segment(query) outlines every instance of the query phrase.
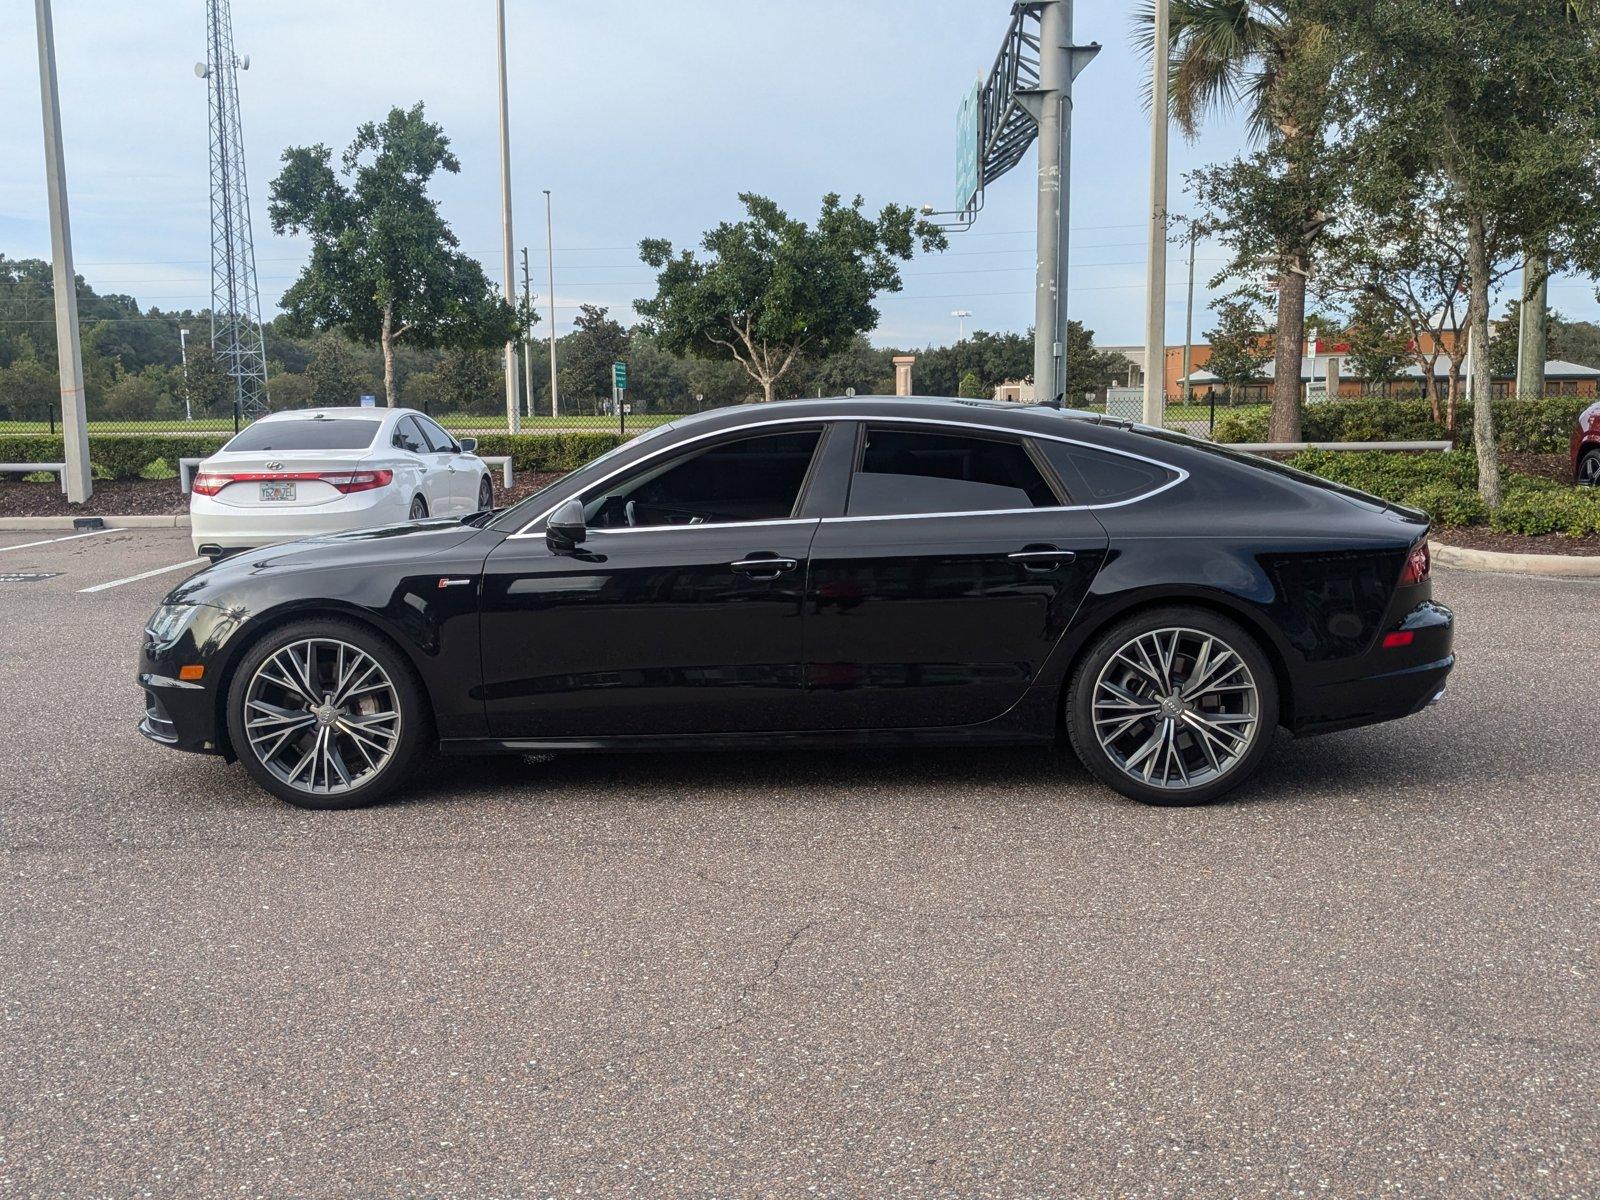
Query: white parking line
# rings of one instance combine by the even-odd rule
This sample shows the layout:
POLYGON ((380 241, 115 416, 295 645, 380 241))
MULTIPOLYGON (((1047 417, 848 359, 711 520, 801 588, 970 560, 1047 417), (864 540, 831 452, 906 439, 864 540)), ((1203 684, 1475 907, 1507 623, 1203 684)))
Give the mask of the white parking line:
POLYGON ((9 546, 0 547, 0 552, 34 547, 83 538, 109 532, 107 529, 98 529, 90 531, 9 546))
POLYGON ((166 566, 157 568, 124 578, 96 585, 79 590, 79 594, 99 592, 142 580, 204 562, 210 561, 203 557, 196 557, 166 566))

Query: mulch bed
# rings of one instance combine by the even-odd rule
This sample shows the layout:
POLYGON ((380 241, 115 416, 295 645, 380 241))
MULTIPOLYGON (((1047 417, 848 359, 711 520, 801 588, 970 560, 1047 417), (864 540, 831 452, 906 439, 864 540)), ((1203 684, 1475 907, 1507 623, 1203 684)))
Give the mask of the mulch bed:
POLYGON ((92 496, 86 505, 70 505, 54 480, 48 483, 0 482, 0 517, 163 515, 187 513, 188 497, 180 491, 177 479, 162 481, 98 481, 94 483, 92 496))
POLYGON ((1564 453, 1556 454, 1501 453, 1502 473, 1513 472, 1526 475, 1546 477, 1567 485, 1573 484, 1573 474, 1570 456, 1564 453))
MULTIPOLYGON (((96 481, 90 501, 82 506, 69 505, 56 482, 36 483, 0 480, 0 517, 167 515, 188 513, 188 496, 181 492, 176 479, 159 481, 96 481)), ((555 473, 521 474, 509 493, 501 487, 500 474, 494 473, 496 507, 501 507, 517 501, 559 476, 555 473)))
POLYGON ((1431 535, 1432 540, 1456 547, 1508 553, 1583 556, 1600 556, 1600 536, 1570 537, 1558 535, 1544 535, 1534 536, 1497 532, 1484 527, 1461 527, 1457 528, 1436 528, 1431 535))

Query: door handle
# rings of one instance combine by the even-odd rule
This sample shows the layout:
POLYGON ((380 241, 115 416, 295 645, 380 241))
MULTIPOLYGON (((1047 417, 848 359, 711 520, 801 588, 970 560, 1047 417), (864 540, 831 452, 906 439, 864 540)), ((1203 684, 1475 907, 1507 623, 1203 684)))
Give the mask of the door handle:
POLYGON ((773 556, 743 559, 730 563, 730 569, 736 572, 748 575, 755 578, 764 577, 776 578, 780 574, 793 570, 799 565, 796 559, 773 556))
POLYGON ((1007 555, 1008 559, 1022 564, 1026 570, 1037 572, 1046 572, 1058 566, 1072 563, 1076 558, 1076 552, 1051 546, 1034 546, 1007 555))

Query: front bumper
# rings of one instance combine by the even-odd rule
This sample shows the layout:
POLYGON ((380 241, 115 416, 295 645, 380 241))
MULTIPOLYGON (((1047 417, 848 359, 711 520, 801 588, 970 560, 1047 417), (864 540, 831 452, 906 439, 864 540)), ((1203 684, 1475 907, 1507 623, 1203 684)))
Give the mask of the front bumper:
POLYGON ((1455 664, 1453 649, 1454 614, 1445 606, 1429 600, 1418 605, 1378 636, 1375 647, 1349 665, 1354 670, 1306 688, 1296 699, 1292 731, 1301 737, 1349 729, 1413 715, 1443 697, 1448 675, 1455 664), (1411 632, 1411 643, 1401 648, 1383 648, 1383 634, 1411 632))
POLYGON ((144 713, 137 727, 139 732, 152 741, 170 748, 205 754, 230 754, 229 748, 218 735, 215 704, 211 693, 200 684, 187 682, 142 670, 137 677, 144 692, 144 713))

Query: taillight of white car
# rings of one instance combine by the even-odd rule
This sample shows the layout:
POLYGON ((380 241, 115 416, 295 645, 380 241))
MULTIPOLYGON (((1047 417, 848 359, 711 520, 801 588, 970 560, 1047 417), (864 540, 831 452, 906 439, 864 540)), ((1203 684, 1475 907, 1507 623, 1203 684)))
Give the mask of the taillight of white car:
POLYGON ((310 471, 288 472, 255 471, 249 472, 204 472, 196 475, 192 485, 194 492, 206 496, 215 496, 232 483, 291 481, 317 481, 327 484, 343 494, 357 493, 387 486, 393 481, 392 470, 347 470, 323 472, 310 471))

